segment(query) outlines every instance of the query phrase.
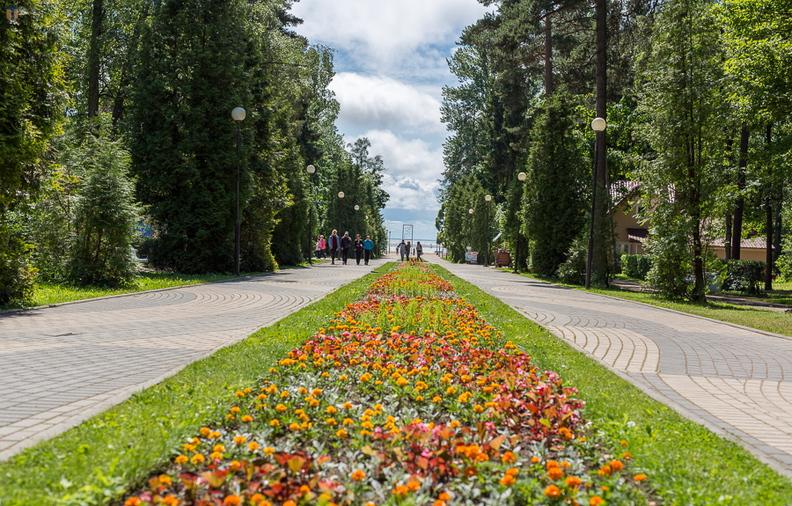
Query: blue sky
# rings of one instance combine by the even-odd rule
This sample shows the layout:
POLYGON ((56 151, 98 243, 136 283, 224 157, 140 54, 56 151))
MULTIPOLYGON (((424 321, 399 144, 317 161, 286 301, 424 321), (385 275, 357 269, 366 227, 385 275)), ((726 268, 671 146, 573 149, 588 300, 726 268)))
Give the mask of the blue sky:
POLYGON ((414 224, 416 237, 431 240, 436 234, 434 222, 438 206, 436 192, 443 168, 442 144, 447 132, 440 120, 441 89, 444 84, 454 84, 454 79, 448 70, 446 62, 463 28, 480 17, 485 10, 476 0, 301 0, 292 11, 305 22, 297 30, 314 42, 335 49, 337 74, 331 86, 341 105, 339 128, 349 142, 360 136, 367 136, 372 142, 374 153, 383 155, 387 169, 385 187, 392 197, 385 212, 388 227, 396 236, 400 236, 403 222, 414 224))

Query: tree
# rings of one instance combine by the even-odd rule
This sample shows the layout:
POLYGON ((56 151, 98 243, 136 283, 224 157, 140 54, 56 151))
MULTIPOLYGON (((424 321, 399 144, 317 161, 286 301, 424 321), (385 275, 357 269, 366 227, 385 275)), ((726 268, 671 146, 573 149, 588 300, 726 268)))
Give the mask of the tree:
POLYGON ((715 215, 714 189, 718 186, 720 158, 722 150, 721 123, 724 113, 724 99, 718 92, 723 82, 721 39, 711 1, 705 0, 670 0, 658 16, 651 40, 651 47, 641 61, 639 107, 645 122, 640 132, 656 154, 645 162, 638 176, 644 188, 645 204, 652 227, 650 233, 650 250, 654 257, 654 279, 667 279, 659 288, 675 296, 689 295, 693 301, 705 301, 704 262, 704 225, 715 215), (673 266, 692 265, 694 285, 689 293, 682 293, 681 288, 688 286, 683 277, 688 275, 673 266), (683 237, 687 247, 680 251, 683 237), (674 270, 662 272, 664 265, 674 270))
POLYGON ((64 60, 61 49, 63 22, 58 3, 51 0, 32 0, 22 3, 22 12, 17 21, 0 20, 0 304, 22 300, 29 295, 35 272, 29 263, 32 246, 23 240, 18 214, 34 194, 46 162, 45 156, 50 139, 58 133, 62 120, 65 83, 63 74, 64 60))
POLYGON ((132 255, 132 245, 139 213, 134 194, 134 182, 129 177, 130 156, 119 141, 111 141, 89 135, 81 147, 77 157, 81 163, 83 172, 81 186, 75 208, 74 225, 75 234, 71 249, 69 268, 70 281, 83 285, 97 285, 120 286, 131 281, 136 271, 132 255))
POLYGON ((572 98, 564 91, 560 89, 546 100, 545 110, 537 118, 532 134, 533 141, 526 165, 526 172, 528 176, 524 198, 524 218, 526 233, 531 241, 531 267, 533 271, 545 276, 554 276, 558 268, 565 260, 571 244, 581 231, 585 214, 584 200, 586 184, 584 168, 589 166, 585 156, 585 146, 579 133, 575 131, 575 110, 572 98))

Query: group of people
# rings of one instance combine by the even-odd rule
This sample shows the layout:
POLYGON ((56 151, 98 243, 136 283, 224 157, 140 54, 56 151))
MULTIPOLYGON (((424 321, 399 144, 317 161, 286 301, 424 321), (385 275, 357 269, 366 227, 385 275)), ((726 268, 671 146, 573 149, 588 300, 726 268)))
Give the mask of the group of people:
MULTIPOLYGON (((410 241, 405 242, 403 239, 397 246, 396 250, 399 254, 402 262, 405 260, 410 261, 411 252, 413 251, 412 245, 410 241)), ((420 241, 418 241, 415 247, 415 253, 417 261, 422 261, 423 248, 420 241)))
POLYGON ((327 239, 323 234, 319 236, 316 242, 315 249, 315 254, 317 258, 325 258, 329 255, 331 259, 331 264, 335 264, 336 259, 340 259, 346 266, 351 252, 353 252, 357 265, 360 265, 362 259, 367 266, 374 252, 374 241, 367 235, 364 241, 360 234, 356 234, 354 242, 348 232, 344 232, 343 236, 339 237, 335 228, 327 239))

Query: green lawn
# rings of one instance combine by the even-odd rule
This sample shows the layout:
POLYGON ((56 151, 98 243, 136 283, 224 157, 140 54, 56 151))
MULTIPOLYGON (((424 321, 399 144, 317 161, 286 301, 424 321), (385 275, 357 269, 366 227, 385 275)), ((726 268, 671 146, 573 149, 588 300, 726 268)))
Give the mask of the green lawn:
MULTIPOLYGON (((0 506, 58 505, 62 506, 104 504, 114 501, 132 484, 141 482, 155 469, 166 464, 174 448, 187 437, 193 435, 201 425, 219 421, 229 408, 233 393, 238 387, 250 385, 278 359, 311 335, 347 304, 361 297, 377 274, 370 274, 269 327, 262 329, 245 340, 221 350, 207 358, 193 363, 174 376, 133 396, 128 400, 55 438, 28 449, 0 465, 0 506)), ((390 268, 390 264, 375 271, 381 273, 390 268)))
POLYGON ((586 355, 574 349, 502 302, 435 265, 439 274, 451 281, 458 293, 474 305, 489 322, 503 332, 505 337, 524 348, 540 366, 557 371, 570 383, 580 389, 580 397, 587 402, 585 413, 595 429, 603 432, 611 440, 627 439, 637 465, 647 470, 652 484, 664 504, 692 504, 773 505, 792 504, 792 482, 760 462, 739 446, 719 437, 702 426, 688 420, 645 394, 586 355))
MULTIPOLYGON (((682 301, 672 301, 651 293, 639 292, 633 292, 616 288, 601 289, 593 288, 586 291, 594 293, 631 300, 695 315, 784 335, 792 336, 792 313, 788 313, 726 303, 712 302, 703 305, 682 301)), ((543 279, 529 273, 522 273, 526 276, 560 285, 582 290, 587 290, 577 285, 568 285, 552 280, 543 279)))

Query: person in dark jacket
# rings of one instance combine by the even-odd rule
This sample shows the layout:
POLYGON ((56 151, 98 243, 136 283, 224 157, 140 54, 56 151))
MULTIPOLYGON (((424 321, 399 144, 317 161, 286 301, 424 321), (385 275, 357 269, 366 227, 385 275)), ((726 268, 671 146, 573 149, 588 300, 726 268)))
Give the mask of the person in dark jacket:
POLYGON ((407 241, 405 251, 406 249, 406 259, 409 263, 411 252, 412 254, 412 246, 411 241, 407 241))
POLYGON ((363 241, 361 238, 360 234, 356 234, 354 242, 354 249, 356 264, 360 266, 361 259, 362 261, 364 247, 363 246, 363 241))
POLYGON ((364 257, 365 265, 368 265, 374 250, 374 243, 371 239, 369 235, 367 235, 365 241, 363 241, 364 257))
POLYGON ((418 241, 416 247, 416 256, 418 261, 423 261, 422 258, 423 248, 420 241, 418 241))
POLYGON ((352 240, 348 232, 345 232, 340 242, 340 246, 342 263, 346 266, 348 258, 350 249, 352 244, 352 240))
POLYGON ((336 257, 339 255, 339 251, 341 246, 341 240, 337 234, 337 230, 334 229, 328 239, 327 244, 328 248, 331 258, 331 262, 334 266, 336 257))
POLYGON ((397 250, 400 255, 400 260, 403 261, 405 260, 406 249, 406 245, 404 241, 405 240, 402 240, 397 247, 397 250))

